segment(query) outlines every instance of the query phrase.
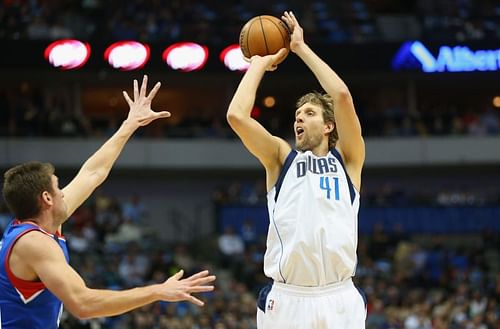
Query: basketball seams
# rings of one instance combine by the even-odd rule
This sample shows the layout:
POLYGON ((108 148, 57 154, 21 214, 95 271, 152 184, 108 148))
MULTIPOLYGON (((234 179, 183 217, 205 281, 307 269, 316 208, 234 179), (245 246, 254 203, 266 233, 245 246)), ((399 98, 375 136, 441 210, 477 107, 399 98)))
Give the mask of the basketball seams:
MULTIPOLYGON (((247 30, 246 33, 246 49, 248 53, 248 58, 252 57, 251 56, 250 47, 249 39, 251 27, 252 27, 253 23, 249 25, 247 30)), ((247 56, 246 53, 245 56, 247 56)))
POLYGON ((276 17, 267 15, 261 15, 253 18, 244 25, 240 33, 239 43, 241 51, 246 58, 250 58, 254 55, 258 55, 263 56, 275 54, 279 49, 284 48, 289 49, 290 35, 289 30, 283 21, 276 17))
POLYGON ((249 55, 248 57, 250 58, 254 55, 256 51, 256 46, 259 50, 258 45, 261 44, 261 40, 257 40, 258 37, 260 37, 259 33, 260 33, 259 29, 261 29, 257 21, 258 21, 258 17, 256 17, 249 22, 249 27, 247 32, 246 45, 249 55))
POLYGON ((262 16, 258 16, 262 34, 263 35, 264 43, 266 48, 266 52, 268 55, 270 54, 267 42, 267 39, 263 24, 262 20, 262 16))
POLYGON ((248 46, 249 32, 251 25, 247 23, 245 25, 240 33, 239 39, 239 43, 241 50, 245 57, 250 57, 250 52, 248 48, 250 48, 248 46))
MULTIPOLYGON (((273 20, 269 19, 265 19, 270 22, 276 27, 280 34, 282 38, 283 43, 283 47, 286 47, 286 43, 287 37, 283 35, 282 27, 273 20)), ((280 22, 282 22, 281 20, 280 22)))

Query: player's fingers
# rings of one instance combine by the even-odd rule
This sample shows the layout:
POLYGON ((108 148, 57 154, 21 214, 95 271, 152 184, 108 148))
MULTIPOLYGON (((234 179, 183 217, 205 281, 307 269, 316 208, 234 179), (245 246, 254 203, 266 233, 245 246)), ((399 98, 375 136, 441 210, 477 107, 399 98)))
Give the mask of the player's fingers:
POLYGON ((273 65, 269 69, 273 71, 277 69, 278 62, 279 63, 281 63, 287 55, 287 53, 288 53, 286 48, 281 48, 277 53, 273 55, 273 65))
POLYGON ((147 98, 150 102, 155 96, 161 86, 161 84, 162 83, 158 82, 151 91, 147 97, 147 98))
POLYGON ((293 31, 293 26, 290 20, 283 16, 281 17, 287 27, 287 28, 289 31, 293 31))
POLYGON ((133 103, 128 94, 126 91, 123 91, 123 95, 125 99, 129 106, 132 106, 133 104, 133 103))
POLYGON ((188 294, 184 294, 186 295, 185 300, 186 300, 198 306, 203 306, 204 304, 204 302, 195 297, 188 294))
MULTIPOLYGON (((162 118, 166 118, 171 116, 170 112, 166 111, 162 111, 160 112, 155 112, 148 116, 141 119, 140 122, 143 123, 148 123, 155 120, 162 118)), ((182 275, 181 276, 182 278, 182 275)))
MULTIPOLYGON (((147 125, 153 121, 158 120, 156 119, 166 118, 171 116, 170 112, 166 111, 161 111, 163 112, 156 112, 146 117, 139 119, 139 123, 142 127, 143 126, 147 125)), ((178 280, 181 278, 180 277, 176 279, 178 280)))
POLYGON ((286 48, 281 48, 276 54, 275 56, 278 58, 282 58, 285 54, 286 56, 287 50, 286 48))
POLYGON ((214 290, 214 286, 197 286, 189 288, 189 291, 192 293, 207 292, 212 291, 214 290))
POLYGON ((207 284, 211 282, 215 281, 216 278, 213 274, 212 276, 208 276, 203 278, 200 278, 192 281, 191 280, 189 284, 192 286, 199 286, 207 284))
POLYGON ((134 79, 133 87, 134 87, 133 93, 134 95, 134 101, 138 99, 139 94, 138 89, 138 83, 136 79, 134 79))
POLYGON ((141 97, 145 97, 146 95, 147 84, 148 78, 146 74, 145 76, 144 74, 142 83, 141 87, 140 94, 139 96, 141 97))
POLYGON ((191 281, 204 277, 206 277, 209 273, 209 271, 208 270, 204 270, 192 275, 184 280, 191 281))
POLYGON ((284 16, 284 19, 291 33, 293 32, 296 25, 296 23, 288 12, 286 12, 284 16))
POLYGON ((167 111, 163 111, 159 112, 156 112, 157 119, 158 118, 166 118, 171 116, 171 113, 167 111))
POLYGON ((290 11, 290 16, 293 22, 296 26, 300 26, 297 19, 292 11, 290 11))
POLYGON ((282 20, 285 21, 286 24, 290 27, 291 27, 291 24, 292 22, 288 14, 285 12, 281 17, 282 20))

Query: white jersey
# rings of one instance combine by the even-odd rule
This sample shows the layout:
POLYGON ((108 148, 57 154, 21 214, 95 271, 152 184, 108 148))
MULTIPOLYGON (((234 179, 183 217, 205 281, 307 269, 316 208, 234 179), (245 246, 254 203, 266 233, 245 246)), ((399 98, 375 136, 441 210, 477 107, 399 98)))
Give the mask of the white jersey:
POLYGON ((353 276, 357 262, 357 226, 359 203, 359 194, 353 186, 345 170, 340 154, 336 149, 332 149, 326 156, 320 157, 314 155, 311 151, 301 152, 292 149, 286 160, 276 184, 268 194, 268 208, 270 221, 267 240, 267 248, 264 260, 264 271, 266 275, 276 281, 298 286, 321 286, 344 281, 353 276))

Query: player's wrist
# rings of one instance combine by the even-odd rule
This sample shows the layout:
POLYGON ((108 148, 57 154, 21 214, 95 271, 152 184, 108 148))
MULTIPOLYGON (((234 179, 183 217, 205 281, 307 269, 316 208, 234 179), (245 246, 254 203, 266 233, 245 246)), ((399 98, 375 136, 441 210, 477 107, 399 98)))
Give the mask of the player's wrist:
POLYGON ((143 288, 146 289, 146 290, 150 300, 153 302, 155 302, 164 300, 164 299, 161 293, 161 285, 159 284, 153 284, 143 288))
POLYGON ((268 63, 261 59, 257 59, 252 61, 248 71, 251 71, 248 73, 258 73, 263 74, 266 72, 267 68, 269 65, 268 63))
POLYGON ((308 48, 307 44, 303 41, 299 42, 297 42, 292 46, 291 47, 291 51, 300 56, 306 52, 308 48))
POLYGON ((129 130, 132 132, 133 132, 139 128, 140 126, 140 124, 138 120, 133 118, 127 118, 127 119, 123 121, 122 126, 124 129, 129 130))

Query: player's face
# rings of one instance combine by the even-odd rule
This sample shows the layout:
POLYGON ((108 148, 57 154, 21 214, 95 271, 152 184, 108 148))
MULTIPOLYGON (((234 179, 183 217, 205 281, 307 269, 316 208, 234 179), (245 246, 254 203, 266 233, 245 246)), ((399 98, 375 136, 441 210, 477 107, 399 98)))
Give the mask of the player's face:
POLYGON ((306 103, 296 110, 295 116, 294 129, 295 134, 296 148, 301 151, 313 150, 321 144, 324 138, 328 139, 327 135, 324 134, 325 128, 321 107, 310 103, 306 103))
POLYGON ((57 176, 53 175, 52 176, 52 185, 53 193, 51 194, 53 198, 54 202, 53 209, 53 215, 55 220, 58 221, 63 221, 66 219, 67 213, 67 208, 66 204, 64 200, 64 194, 60 188, 59 187, 58 180, 57 176))

